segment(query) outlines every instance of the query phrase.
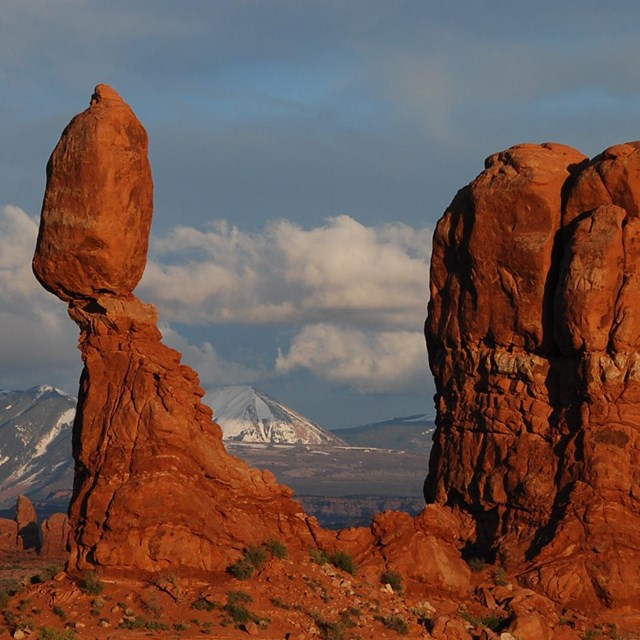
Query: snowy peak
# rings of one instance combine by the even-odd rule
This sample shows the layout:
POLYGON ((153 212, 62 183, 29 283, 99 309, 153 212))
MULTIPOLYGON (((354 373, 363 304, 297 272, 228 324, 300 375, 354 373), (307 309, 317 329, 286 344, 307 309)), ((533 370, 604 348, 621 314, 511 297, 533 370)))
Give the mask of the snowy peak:
POLYGON ((76 407, 76 398, 54 387, 43 385, 23 391, 6 391, 0 394, 0 507, 13 502, 17 494, 24 493, 38 499, 59 488, 70 487, 73 469, 73 461, 71 455, 71 436, 76 407))
POLYGON ((222 428, 224 440, 253 443, 292 444, 321 444, 341 446, 345 444, 342 440, 278 401, 250 386, 226 386, 208 391, 204 401, 214 409, 214 418, 222 428))

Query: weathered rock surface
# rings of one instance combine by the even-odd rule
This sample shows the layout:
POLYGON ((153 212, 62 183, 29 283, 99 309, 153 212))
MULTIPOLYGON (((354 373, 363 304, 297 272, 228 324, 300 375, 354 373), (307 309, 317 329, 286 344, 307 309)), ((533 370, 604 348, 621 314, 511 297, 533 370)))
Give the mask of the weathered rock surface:
POLYGON ((148 143, 146 132, 131 109, 111 87, 100 83, 95 89, 89 108, 75 117, 65 130, 49 161, 47 168, 47 185, 43 204, 40 229, 33 265, 35 275, 44 287, 66 301, 78 298, 94 298, 97 294, 129 295, 138 283, 144 270, 153 208, 152 200, 153 186, 147 153, 148 143))
POLYGON ((37 515, 34 505, 28 497, 22 495, 17 498, 15 521, 16 520, 18 536, 23 549, 40 549, 40 532, 37 515))
POLYGON ((15 520, 4 518, 0 518, 0 552, 22 550, 22 544, 18 537, 18 527, 15 520))
POLYGON ((70 528, 68 516, 62 513, 54 513, 48 518, 44 520, 41 527, 42 543, 40 555, 49 558, 66 558, 68 555, 68 547, 71 529, 70 528))
POLYGON ((255 470, 225 452, 219 426, 212 421, 211 411, 200 402, 203 393, 196 373, 180 362, 180 354, 162 344, 155 307, 141 302, 131 294, 144 269, 152 207, 152 184, 147 155, 147 136, 141 124, 115 91, 99 84, 88 109, 75 118, 66 129, 50 161, 34 270, 44 286, 69 303, 69 313, 81 329, 80 346, 84 363, 73 440, 75 467, 74 491, 70 509, 71 542, 70 571, 80 571, 95 565, 110 573, 169 570, 181 575, 224 569, 245 547, 278 536, 305 546, 313 542, 310 523, 288 488, 278 485, 271 473, 255 470))
POLYGON ((437 385, 437 430, 425 490, 427 501, 450 506, 468 520, 467 540, 469 553, 490 557, 497 555, 512 569, 521 569, 528 583, 557 601, 582 606, 636 606, 640 599, 640 357, 640 142, 614 146, 590 162, 580 152, 557 144, 520 145, 488 158, 485 171, 458 194, 438 224, 434 239, 431 269, 431 297, 426 332, 430 361, 437 385))

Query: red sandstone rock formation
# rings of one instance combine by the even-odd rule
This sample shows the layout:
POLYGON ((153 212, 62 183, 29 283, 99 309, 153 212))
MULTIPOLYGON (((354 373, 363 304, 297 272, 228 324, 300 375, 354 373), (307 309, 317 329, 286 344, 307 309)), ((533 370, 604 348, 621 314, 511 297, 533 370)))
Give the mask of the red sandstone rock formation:
POLYGON ((308 519, 287 488, 277 484, 271 473, 258 471, 225 453, 219 426, 211 420, 211 411, 199 401, 203 395, 196 373, 180 362, 180 354, 162 344, 154 306, 140 302, 132 293, 144 269, 152 207, 152 181, 147 156, 147 136, 141 124, 115 90, 98 84, 88 109, 71 120, 49 161, 41 224, 33 271, 44 286, 69 303, 69 313, 81 328, 80 347, 84 363, 73 441, 73 453, 76 465, 70 520, 72 530, 70 570, 79 571, 97 565, 107 572, 171 570, 181 575, 223 569, 246 547, 272 537, 283 537, 305 545, 313 542, 308 519))
POLYGON ((42 557, 55 558, 66 558, 68 555, 68 548, 70 533, 70 528, 68 516, 62 513, 55 513, 43 521, 41 529, 42 537, 42 544, 40 554, 42 557))
POLYGON ((468 552, 488 556, 498 554, 508 566, 522 570, 529 583, 561 602, 587 606, 637 606, 640 595, 640 413, 640 142, 612 147, 590 162, 578 151, 559 145, 520 145, 488 158, 485 171, 458 194, 435 229, 431 270, 431 297, 425 335, 437 388, 438 425, 425 491, 427 501, 450 506, 468 520, 468 552))
POLYGON ((8 551, 14 552, 17 551, 22 550, 22 544, 18 537, 18 529, 16 521, 14 520, 4 518, 0 518, 0 553, 8 551))
POLYGON ((18 537, 23 549, 40 549, 40 534, 37 515, 33 504, 29 498, 21 495, 17 500, 15 521, 16 519, 18 537))

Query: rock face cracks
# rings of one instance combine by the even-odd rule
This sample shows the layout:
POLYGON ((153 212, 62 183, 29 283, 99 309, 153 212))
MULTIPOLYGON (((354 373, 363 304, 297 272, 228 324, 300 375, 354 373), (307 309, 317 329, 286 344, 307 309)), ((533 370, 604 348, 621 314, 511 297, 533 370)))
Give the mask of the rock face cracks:
POLYGON ((431 264, 431 297, 425 333, 437 390, 437 432, 424 492, 428 501, 450 506, 468 519, 468 552, 489 557, 497 554, 509 567, 521 570, 528 583, 564 603, 622 606, 640 601, 640 353, 640 142, 612 146, 591 161, 578 151, 558 144, 519 145, 487 158, 484 171, 469 185, 460 190, 436 227, 431 264))
POLYGON ((69 314, 80 328, 80 348, 84 362, 73 439, 75 474, 73 496, 70 508, 71 542, 70 571, 81 571, 96 564, 108 573, 170 570, 181 575, 224 569, 245 547, 275 536, 297 541, 301 546, 312 542, 308 519, 287 488, 277 484, 271 473, 255 470, 224 452, 220 428, 212 419, 211 410, 199 401, 204 394, 195 372, 180 362, 180 354, 162 344, 155 307, 140 301, 132 293, 144 270, 152 210, 152 180, 147 154, 147 134, 133 112, 117 93, 106 85, 97 85, 89 108, 74 118, 64 132, 49 161, 39 237, 32 267, 41 284, 69 304, 69 314))

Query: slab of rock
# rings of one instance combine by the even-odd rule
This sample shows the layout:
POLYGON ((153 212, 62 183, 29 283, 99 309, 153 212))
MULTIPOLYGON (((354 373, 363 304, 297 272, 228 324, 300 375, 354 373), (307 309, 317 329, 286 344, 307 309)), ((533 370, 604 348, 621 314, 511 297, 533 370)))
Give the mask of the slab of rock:
POLYGON ((40 533, 36 511, 32 502, 28 497, 22 495, 18 497, 16 508, 16 514, 15 518, 17 526, 18 537, 21 544, 21 549, 39 549, 41 544, 40 537, 40 533))
POLYGON ((488 158, 484 172, 458 194, 436 227, 431 264, 431 297, 425 333, 437 389, 437 429, 424 493, 428 501, 449 506, 472 522, 466 533, 468 553, 491 559, 497 555, 508 568, 521 570, 526 581, 556 601, 587 608, 635 606, 640 602, 640 414, 640 196, 640 142, 612 147, 590 162, 577 150, 554 144, 517 146, 488 158))
POLYGON ((70 528, 68 516, 62 513, 54 513, 48 518, 44 520, 41 527, 42 541, 42 546, 40 552, 41 557, 58 558, 66 558, 68 554, 69 537, 71 529, 70 528))

